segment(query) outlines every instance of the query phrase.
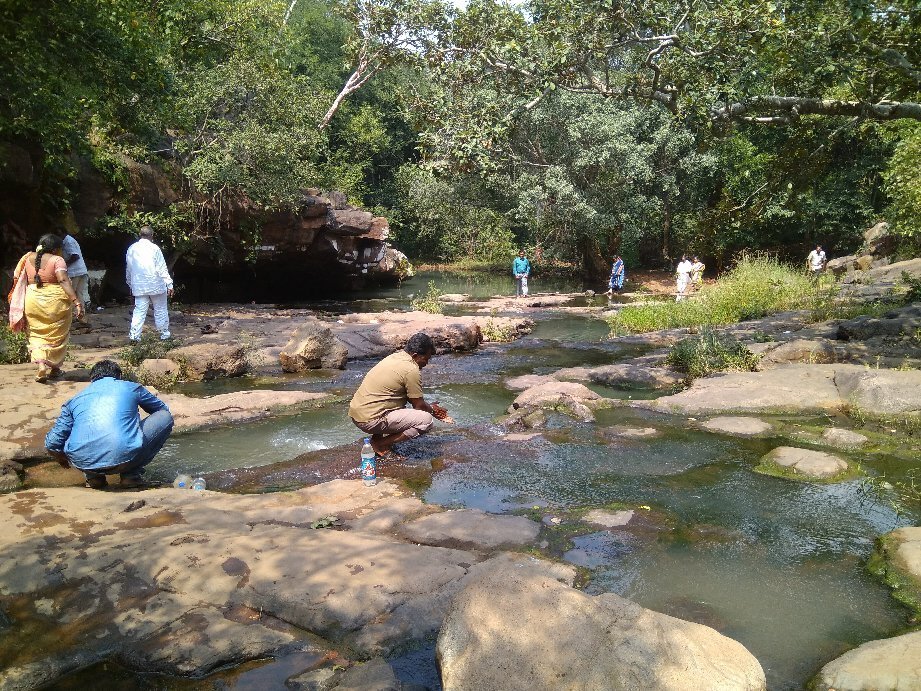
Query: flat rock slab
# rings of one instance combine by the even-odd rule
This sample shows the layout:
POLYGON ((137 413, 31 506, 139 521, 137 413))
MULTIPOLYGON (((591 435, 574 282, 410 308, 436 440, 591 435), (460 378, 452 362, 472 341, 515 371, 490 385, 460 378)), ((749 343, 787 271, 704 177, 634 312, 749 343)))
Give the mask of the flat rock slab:
POLYGON ((878 414, 909 413, 915 414, 921 412, 921 370, 903 370, 868 369, 864 367, 855 366, 847 369, 840 369, 836 372, 835 381, 842 398, 863 410, 878 414))
POLYGON ((402 526, 400 533, 409 539, 422 544, 443 546, 460 547, 470 549, 494 549, 501 546, 507 547, 528 544, 536 540, 540 525, 522 516, 508 516, 489 514, 478 510, 464 509, 435 514, 412 521, 402 526))
POLYGON ((650 427, 643 427, 645 428, 617 425, 603 429, 601 432, 602 436, 609 438, 625 438, 629 439, 652 438, 660 435, 661 433, 658 429, 650 427))
POLYGON ((705 626, 659 614, 611 593, 592 597, 569 586, 571 579, 557 577, 552 564, 521 556, 493 559, 478 566, 453 602, 438 636, 436 651, 444 688, 454 691, 532 691, 536 689, 626 689, 764 691, 766 682, 760 663, 740 644, 705 626))
POLYGON ((660 389, 665 389, 673 387, 685 381, 686 375, 667 368, 661 367, 624 363, 622 364, 607 365, 591 368, 589 372, 589 377, 592 382, 615 387, 636 387, 660 389))
MULTIPOLYGON (((34 617, 54 638, 57 655, 35 645, 26 652, 0 648, 0 688, 36 688, 76 668, 119 655, 141 668, 173 674, 204 674, 223 664, 269 655, 296 639, 296 630, 271 628, 273 618, 353 649, 360 655, 388 654, 393 648, 437 632, 450 600, 480 556, 468 551, 408 543, 390 533, 402 518, 433 510, 388 481, 368 488, 359 481, 340 480, 295 491, 258 495, 232 495, 167 488, 129 494, 76 488, 41 489, 0 496, 0 555, 0 595, 16 604, 19 615, 6 635, 16 638, 34 617), (311 529, 312 522, 336 514, 351 530, 311 529), (80 635, 67 635, 77 625, 80 635), (144 506, 128 507, 143 498, 144 506)), ((485 534, 487 523, 473 529, 485 534)), ((506 536, 521 534, 506 527, 506 536)))
POLYGON ((807 477, 824 479, 835 476, 847 470, 849 466, 845 460, 835 455, 823 452, 793 447, 778 447, 762 457, 762 461, 786 468, 790 468, 796 473, 807 477))
POLYGON ((270 416, 275 411, 315 402, 328 397, 328 394, 303 391, 250 390, 216 395, 204 398, 196 398, 174 394, 165 394, 161 397, 168 405, 175 419, 175 431, 180 432, 233 423, 251 421, 270 416))
POLYGON ((662 397, 654 401, 637 401, 632 405, 687 414, 702 414, 724 412, 780 410, 820 410, 840 407, 843 402, 835 384, 836 365, 805 365, 797 364, 782 366, 763 372, 736 372, 722 373, 696 379, 689 389, 674 395, 662 397))
POLYGON ((597 525, 608 527, 619 527, 626 526, 632 519, 634 515, 634 510, 624 510, 613 512, 606 511, 598 509, 594 509, 583 516, 583 521, 597 525))
POLYGON ((555 382, 555 378, 548 375, 541 375, 529 374, 505 379, 503 383, 509 389, 516 391, 523 391, 532 387, 555 382))
POLYGON ((869 441, 867 437, 859 433, 850 430, 838 428, 828 428, 823 432, 822 437, 823 441, 832 446, 848 449, 860 447, 869 441))
POLYGON ((878 689, 909 690, 921 688, 921 631, 916 631, 891 638, 867 642, 837 658, 823 667, 812 687, 820 691, 873 691, 878 689))
POLYGON ((754 436, 766 432, 772 428, 771 424, 757 418, 737 416, 721 416, 713 418, 702 423, 702 427, 709 430, 739 436, 754 436))

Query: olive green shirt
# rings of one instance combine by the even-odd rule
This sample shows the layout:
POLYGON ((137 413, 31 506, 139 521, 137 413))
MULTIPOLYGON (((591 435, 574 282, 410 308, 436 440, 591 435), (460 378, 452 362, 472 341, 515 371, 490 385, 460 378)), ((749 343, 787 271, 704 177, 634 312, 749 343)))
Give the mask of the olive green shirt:
POLYGON ((421 370, 408 352, 401 350, 386 357, 368 372, 352 399, 349 408, 349 416, 357 422, 365 423, 379 418, 388 412, 405 407, 409 399, 422 398, 421 370))

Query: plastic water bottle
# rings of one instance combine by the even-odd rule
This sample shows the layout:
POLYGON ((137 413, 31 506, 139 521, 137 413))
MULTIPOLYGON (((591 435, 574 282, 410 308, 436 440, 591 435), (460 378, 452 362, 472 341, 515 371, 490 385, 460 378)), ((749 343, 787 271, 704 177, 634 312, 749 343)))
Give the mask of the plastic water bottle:
POLYGON ((177 473, 177 476, 172 485, 176 488, 188 489, 192 484, 192 479, 190 475, 182 473, 177 473))
POLYGON ((200 477, 196 477, 192 483, 191 488, 198 491, 206 489, 206 481, 200 477))
POLYGON ((370 438, 365 438, 361 451, 361 464, 360 468, 363 481, 366 486, 373 486, 377 483, 375 454, 374 450, 370 443, 370 438))

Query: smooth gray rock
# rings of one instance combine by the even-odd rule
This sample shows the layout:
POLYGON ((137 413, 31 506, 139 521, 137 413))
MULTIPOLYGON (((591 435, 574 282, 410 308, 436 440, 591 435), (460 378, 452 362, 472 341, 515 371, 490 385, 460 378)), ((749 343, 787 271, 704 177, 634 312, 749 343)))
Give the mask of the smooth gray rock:
POLYGON ((629 363, 608 365, 592 368, 589 372, 590 380, 595 383, 615 387, 631 386, 636 387, 663 389, 671 388, 685 381, 686 375, 664 367, 638 365, 629 363))
POLYGON ((868 438, 862 434, 849 430, 838 428, 828 428, 823 432, 822 437, 823 441, 833 446, 846 449, 860 447, 868 442, 868 438))
POLYGON ((764 690, 765 675, 758 661, 739 643, 710 628, 657 613, 611 593, 592 597, 569 586, 566 578, 559 581, 550 564, 519 556, 482 564, 452 604, 439 633, 436 650, 445 691, 533 691, 537 689, 603 689, 691 691, 764 690))
POLYGON ((761 458, 762 462, 769 462, 782 467, 791 468, 795 473, 800 474, 808 478, 829 478, 847 470, 849 466, 845 460, 835 455, 823 452, 793 447, 778 447, 761 458))
POLYGON ((492 549, 502 546, 514 546, 532 543, 539 533, 539 525, 524 517, 489 514, 482 511, 471 509, 463 509, 434 514, 420 518, 403 525, 400 532, 409 539, 421 544, 469 548, 487 548, 492 549))
POLYGON ((921 371, 917 370, 902 371, 856 367, 856 368, 836 372, 835 381, 842 398, 865 411, 880 414, 903 413, 921 413, 921 371))
POLYGON ((594 524, 606 527, 621 527, 627 525, 632 519, 634 515, 634 510, 623 510, 614 512, 610 512, 599 509, 595 509, 584 514, 583 521, 594 524))
POLYGON ((702 423, 703 427, 708 430, 740 436, 754 436, 766 432, 772 428, 771 424, 757 418, 737 416, 719 416, 711 419, 702 423))
POLYGON ((818 691, 875 691, 879 690, 906 691, 921 689, 921 630, 890 638, 867 642, 823 666, 812 687, 818 691))
POLYGON ((348 669, 340 678, 336 687, 337 691, 401 691, 401 683, 395 674, 391 666, 383 658, 375 658, 367 662, 356 665, 348 669))

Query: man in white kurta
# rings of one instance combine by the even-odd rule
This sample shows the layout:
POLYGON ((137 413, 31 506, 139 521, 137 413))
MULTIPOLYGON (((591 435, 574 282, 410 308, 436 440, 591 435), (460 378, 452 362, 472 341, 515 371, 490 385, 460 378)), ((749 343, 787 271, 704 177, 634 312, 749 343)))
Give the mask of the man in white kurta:
POLYGON ((135 299, 135 305, 128 338, 133 342, 140 339, 149 306, 153 307, 155 325, 162 341, 170 338, 167 298, 173 296, 173 282, 168 272, 165 260, 159 247, 153 243, 153 229, 147 225, 140 230, 139 240, 130 246, 126 255, 126 280, 135 299))

